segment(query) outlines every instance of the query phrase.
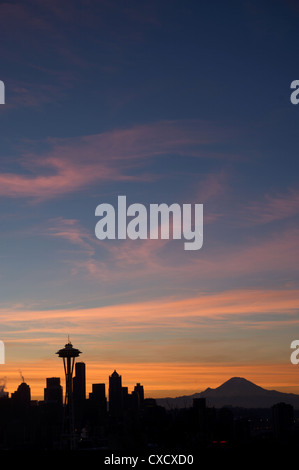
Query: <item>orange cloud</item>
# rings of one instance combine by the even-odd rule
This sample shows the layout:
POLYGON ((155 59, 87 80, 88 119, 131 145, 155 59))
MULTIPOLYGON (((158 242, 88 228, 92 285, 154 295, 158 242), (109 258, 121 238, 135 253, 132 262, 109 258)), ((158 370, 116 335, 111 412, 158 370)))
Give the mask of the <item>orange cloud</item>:
MULTIPOLYGON (((63 334, 62 326, 66 336, 70 329, 77 335, 86 335, 101 334, 106 332, 147 329, 151 327, 155 329, 162 328, 194 328, 192 321, 196 319, 203 319, 214 320, 224 318, 228 320, 234 316, 239 320, 244 316, 253 315, 248 321, 248 327, 259 323, 259 315, 263 315, 263 320, 266 321, 264 315, 271 314, 294 315, 298 312, 299 296, 299 290, 295 289, 277 290, 268 290, 246 289, 228 291, 217 293, 202 293, 195 297, 180 299, 173 297, 143 302, 104 306, 95 308, 44 310, 30 310, 1 308, 0 313, 2 331, 6 331, 6 340, 11 341, 15 336, 17 341, 27 341, 24 337, 19 340, 21 331, 34 334, 39 333, 55 333, 55 336, 63 334), (13 326, 12 332, 4 330, 8 326, 13 326)), ((33 340, 28 335, 28 344, 33 340)), ((297 322, 296 316, 293 321, 297 322)), ((292 321, 289 317, 288 322, 292 321)))

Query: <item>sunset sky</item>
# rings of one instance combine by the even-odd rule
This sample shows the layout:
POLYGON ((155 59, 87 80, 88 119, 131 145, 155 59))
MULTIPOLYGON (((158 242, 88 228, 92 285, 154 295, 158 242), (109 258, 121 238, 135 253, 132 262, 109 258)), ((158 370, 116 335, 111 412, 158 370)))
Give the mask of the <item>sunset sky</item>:
POLYGON ((42 399, 47 377, 60 376, 63 381, 63 365, 55 354, 69 339, 82 353, 79 359, 86 363, 88 393, 92 383, 108 382, 108 377, 116 368, 130 391, 137 381, 144 385, 146 396, 178 396, 217 386, 234 375, 246 378, 264 387, 299 393, 299 367, 290 363, 291 341, 299 338, 299 107, 290 103, 291 81, 299 79, 298 44, 299 7, 296 1, 261 1, 97 0, 33 0, 0 2, 0 78, 5 84, 5 104, 0 106, 0 338, 5 344, 5 364, 0 365, 0 381, 6 379, 6 391, 13 392, 21 381, 19 370, 31 388, 32 398, 42 399), (117 195, 126 195, 128 204, 204 204, 203 247, 197 251, 184 251, 182 240, 98 240, 95 235, 95 208, 102 203, 117 204, 117 195))

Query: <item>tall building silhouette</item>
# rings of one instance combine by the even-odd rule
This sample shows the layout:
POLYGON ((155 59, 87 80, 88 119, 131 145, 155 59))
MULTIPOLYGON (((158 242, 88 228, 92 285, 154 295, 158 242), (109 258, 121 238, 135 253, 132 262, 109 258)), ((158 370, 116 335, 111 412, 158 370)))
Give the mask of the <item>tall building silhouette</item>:
POLYGON ((92 391, 89 395, 89 399, 91 403, 95 405, 100 415, 103 416, 106 414, 107 410, 107 402, 105 389, 105 385, 104 383, 100 383, 98 384, 92 384, 92 391))
POLYGON ((16 391, 11 394, 11 396, 12 400, 23 405, 29 405, 31 400, 31 391, 29 385, 23 381, 18 387, 16 391))
POLYGON ((54 377, 50 378, 46 378, 46 388, 44 388, 44 400, 46 404, 52 403, 61 405, 63 401, 63 392, 59 377, 54 377))
POLYGON ((63 432, 63 441, 70 449, 74 449, 75 445, 74 422, 74 412, 73 389, 73 375, 75 360, 82 352, 77 349, 73 348, 72 344, 69 341, 65 346, 56 353, 59 357, 63 358, 63 362, 65 375, 65 381, 66 387, 64 405, 63 432))
POLYGON ((122 386, 122 379, 120 375, 115 370, 109 377, 109 412, 110 416, 115 417, 121 417, 123 410, 123 398, 124 392, 122 386))
POLYGON ((73 379, 73 392, 74 402, 79 404, 85 401, 86 397, 86 367, 84 362, 77 362, 75 365, 75 376, 73 379))
POLYGON ((143 386, 139 383, 137 383, 134 388, 134 395, 137 397, 138 405, 139 408, 143 406, 144 398, 144 390, 143 386))
POLYGON ((90 400, 94 400, 100 402, 104 402, 106 401, 105 384, 106 383, 100 383, 98 384, 92 384, 92 391, 93 392, 89 393, 89 398, 90 400))

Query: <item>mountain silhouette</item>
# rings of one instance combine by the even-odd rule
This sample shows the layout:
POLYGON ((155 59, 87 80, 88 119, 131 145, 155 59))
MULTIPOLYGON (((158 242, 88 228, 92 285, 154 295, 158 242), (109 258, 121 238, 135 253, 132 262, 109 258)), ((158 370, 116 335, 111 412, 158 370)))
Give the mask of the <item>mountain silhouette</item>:
POLYGON ((273 390, 267 390, 251 382, 244 378, 238 377, 233 377, 215 389, 209 388, 201 392, 191 395, 172 398, 156 399, 158 405, 163 406, 168 409, 185 408, 192 406, 194 398, 206 398, 206 404, 210 407, 220 408, 225 406, 232 407, 257 408, 269 408, 277 403, 282 402, 292 405, 295 409, 299 409, 299 395, 291 393, 285 393, 273 390))

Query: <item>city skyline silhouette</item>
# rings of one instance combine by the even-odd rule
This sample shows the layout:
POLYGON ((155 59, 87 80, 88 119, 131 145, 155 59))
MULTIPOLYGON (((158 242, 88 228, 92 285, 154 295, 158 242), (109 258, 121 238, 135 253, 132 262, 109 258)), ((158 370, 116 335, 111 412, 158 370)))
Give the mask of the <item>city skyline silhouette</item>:
POLYGON ((145 398, 145 390, 141 383, 137 382, 132 392, 123 384, 121 375, 115 370, 109 375, 108 391, 105 383, 92 383, 92 393, 86 394, 86 364, 80 360, 75 361, 81 353, 69 340, 56 354, 63 359, 64 375, 64 388, 59 377, 47 377, 43 401, 31 400, 30 386, 26 382, 20 370, 20 374, 22 382, 11 396, 2 388, 0 392, 0 410, 3 418, 0 424, 0 450, 28 449, 68 450, 72 451, 85 449, 104 451, 115 450, 124 451, 129 448, 145 452, 152 444, 158 448, 185 448, 197 452, 209 449, 238 449, 243 445, 268 446, 282 444, 292 445, 299 437, 299 396, 265 390, 243 378, 232 378, 215 390, 206 389, 207 396, 196 394, 188 404, 168 406, 152 398, 145 398), (208 402, 217 390, 229 396, 232 404, 213 406, 208 402), (248 408, 236 399, 251 394, 252 400, 248 408), (273 399, 260 405, 261 396, 266 397, 273 399), (295 397, 297 401, 294 406, 287 402, 295 397), (20 429, 28 429, 24 436, 20 429), (41 422, 44 429, 41 433, 41 422), (187 442, 185 432, 188 436, 187 442))

